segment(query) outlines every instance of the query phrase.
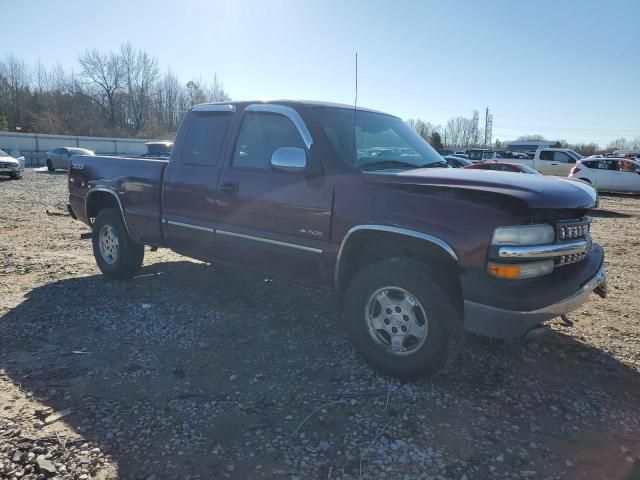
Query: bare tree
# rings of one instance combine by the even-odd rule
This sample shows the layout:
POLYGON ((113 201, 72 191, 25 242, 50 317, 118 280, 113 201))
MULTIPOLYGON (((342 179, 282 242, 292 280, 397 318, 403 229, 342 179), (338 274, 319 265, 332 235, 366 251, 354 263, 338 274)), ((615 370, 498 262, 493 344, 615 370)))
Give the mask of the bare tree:
POLYGON ((186 92, 187 100, 190 107, 197 104, 207 102, 207 96, 205 92, 200 83, 193 80, 189 80, 186 85, 186 92))
POLYGON ((19 125, 23 122, 23 97, 27 94, 31 76, 30 71, 25 62, 12 55, 8 55, 0 66, 0 71, 6 79, 8 86, 8 90, 9 100, 12 107, 13 119, 8 122, 14 126, 19 125))
POLYGON ((543 135, 537 134, 531 134, 527 135, 524 135, 517 138, 517 141, 546 141, 546 139, 543 135))
POLYGON ((128 98, 129 115, 135 131, 140 131, 144 126, 149 114, 151 88, 158 78, 159 73, 158 60, 141 50, 135 51, 130 43, 122 45, 120 55, 124 81, 127 90, 128 98))
POLYGON ((609 143, 608 147, 611 149, 617 150, 622 149, 628 149, 631 147, 630 143, 626 138, 622 137, 617 139, 616 139, 610 143, 609 143))
POLYGON ((216 102, 222 102, 229 101, 230 99, 229 95, 225 92, 224 87, 222 82, 218 80, 217 74, 214 74, 213 82, 212 83, 207 90, 206 95, 207 97, 207 101, 216 102))
POLYGON ((93 49, 80 56, 78 60, 81 66, 81 74, 88 82, 89 91, 88 96, 100 106, 107 113, 111 127, 116 127, 116 94, 121 89, 123 80, 123 72, 121 58, 113 52, 105 54, 93 49))
POLYGON ((472 146, 478 146, 480 137, 479 118, 479 113, 477 110, 473 110, 471 122, 470 127, 470 141, 472 146))
POLYGON ((18 125, 22 126, 24 131, 34 131, 65 134, 123 136, 140 134, 145 135, 162 136, 175 132, 183 116, 193 104, 209 101, 229 101, 230 97, 219 77, 214 74, 210 82, 193 80, 185 84, 170 71, 160 77, 157 59, 145 52, 125 43, 117 53, 89 50, 79 57, 80 71, 78 75, 72 70, 66 70, 58 64, 50 68, 39 60, 31 68, 14 56, 0 60, 0 129, 13 129, 18 125))

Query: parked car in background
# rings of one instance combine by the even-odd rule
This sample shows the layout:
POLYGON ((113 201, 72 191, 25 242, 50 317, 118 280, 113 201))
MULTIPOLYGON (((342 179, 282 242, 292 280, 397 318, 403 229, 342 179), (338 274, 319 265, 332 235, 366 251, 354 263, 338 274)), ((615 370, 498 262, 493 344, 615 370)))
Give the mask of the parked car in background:
POLYGON ((622 149, 624 150, 617 150, 610 154, 610 156, 615 157, 619 157, 621 158, 630 155, 636 158, 640 158, 640 150, 626 149, 622 149))
POLYGON ((173 146, 173 142, 166 142, 146 142, 145 145, 147 148, 147 152, 141 156, 144 158, 170 159, 171 151, 173 146))
POLYGON ((24 170, 24 157, 13 158, 13 157, 2 150, 0 150, 0 175, 8 176, 13 179, 17 179, 21 177, 24 170))
POLYGON ((455 153, 453 150, 449 149, 439 149, 441 150, 437 150, 440 155, 444 157, 451 154, 455 153))
POLYGON ((528 166, 520 164, 515 163, 493 162, 486 162, 484 163, 472 164, 463 168, 470 169, 476 169, 496 171, 533 174, 539 175, 541 173, 528 166))
POLYGON ((456 157, 457 158, 468 159, 468 155, 463 153, 453 153, 448 156, 456 157))
POLYGON ((61 169, 68 170, 71 163, 71 157, 74 155, 88 155, 92 156, 96 153, 88 149, 73 147, 63 147, 51 150, 47 152, 47 158, 46 165, 49 171, 51 172, 57 169, 61 169))
POLYGON ((167 247, 183 255, 251 270, 332 291, 344 315, 344 326, 354 346, 367 362, 385 374, 404 379, 430 376, 451 364, 462 342, 464 329, 480 334, 505 338, 518 338, 545 321, 580 307, 594 290, 604 295, 605 270, 603 249, 589 238, 589 210, 597 205, 597 191, 582 182, 544 177, 442 168, 443 158, 400 118, 359 107, 354 117, 353 105, 284 101, 270 102, 239 102, 196 105, 184 116, 176 138, 176 150, 169 160, 74 155, 68 179, 70 214, 92 228, 93 254, 102 273, 113 278, 133 277, 144 262, 145 246, 167 247))
MULTIPOLYGON (((533 159, 510 159, 507 163, 519 163, 530 167, 545 175, 568 176, 572 167, 576 164, 576 162, 582 159, 581 155, 571 149, 553 148, 541 148, 536 151, 533 159)), ((502 162, 504 159, 496 157, 495 161, 502 162)))
POLYGON ((447 155, 443 157, 449 166, 453 168, 462 168, 473 164, 473 162, 472 162, 467 159, 452 155, 447 155))
POLYGON ((569 175, 570 178, 576 178, 589 183, 597 190, 620 192, 640 192, 640 160, 634 159, 629 159, 605 157, 598 159, 585 159, 578 162, 572 169, 569 175))
POLYGON ((482 158, 484 162, 493 161, 503 161, 522 160, 526 160, 530 158, 526 153, 522 152, 516 152, 500 150, 487 150, 483 152, 482 158))
POLYGON ((489 149, 486 149, 477 148, 473 149, 469 149, 467 152, 467 158, 474 163, 478 163, 483 161, 483 156, 485 152, 489 151, 489 149))

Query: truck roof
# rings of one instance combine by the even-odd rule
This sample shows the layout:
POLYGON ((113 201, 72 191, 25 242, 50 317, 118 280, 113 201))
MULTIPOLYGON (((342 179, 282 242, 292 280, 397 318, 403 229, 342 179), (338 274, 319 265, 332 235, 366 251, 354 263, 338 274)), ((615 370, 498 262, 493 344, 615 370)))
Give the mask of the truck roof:
MULTIPOLYGON (((198 105, 233 105, 239 107, 254 104, 282 104, 289 105, 294 104, 301 105, 305 107, 323 107, 340 108, 352 110, 354 109, 354 105, 345 104, 321 101, 306 100, 278 99, 276 100, 247 100, 223 102, 209 102, 198 105)), ((356 106, 358 111, 363 111, 394 116, 396 116, 385 112, 360 106, 356 106)))

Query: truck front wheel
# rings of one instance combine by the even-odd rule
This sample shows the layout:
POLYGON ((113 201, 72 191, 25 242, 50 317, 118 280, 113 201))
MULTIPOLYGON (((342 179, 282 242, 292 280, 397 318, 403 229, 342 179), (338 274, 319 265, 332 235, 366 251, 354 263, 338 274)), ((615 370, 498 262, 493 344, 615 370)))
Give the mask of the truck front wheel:
POLYGON ((104 275, 114 278, 130 278, 138 271, 142 264, 144 256, 144 246, 136 243, 129 236, 119 210, 114 208, 100 210, 93 225, 92 236, 93 251, 98 267, 104 275))
POLYGON ((356 350, 374 368, 382 373, 399 379, 408 380, 429 377, 441 371, 455 358, 463 339, 463 320, 453 305, 451 299, 445 294, 427 271, 411 260, 404 258, 393 258, 369 265, 356 274, 349 284, 345 296, 345 316, 347 331, 356 350))

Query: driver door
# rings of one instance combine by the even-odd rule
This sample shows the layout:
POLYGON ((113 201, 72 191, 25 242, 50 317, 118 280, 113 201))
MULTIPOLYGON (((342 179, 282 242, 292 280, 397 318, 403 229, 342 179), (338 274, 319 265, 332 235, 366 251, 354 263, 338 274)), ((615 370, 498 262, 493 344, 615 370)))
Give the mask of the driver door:
POLYGON ((220 175, 216 213, 216 256, 218 260, 309 284, 320 285, 326 283, 322 260, 330 235, 333 183, 324 175, 309 175, 304 169, 285 171, 276 168, 270 163, 274 152, 282 148, 295 148, 306 152, 307 166, 313 161, 311 153, 312 140, 301 118, 293 108, 280 105, 250 105, 245 111, 230 161, 220 175))

